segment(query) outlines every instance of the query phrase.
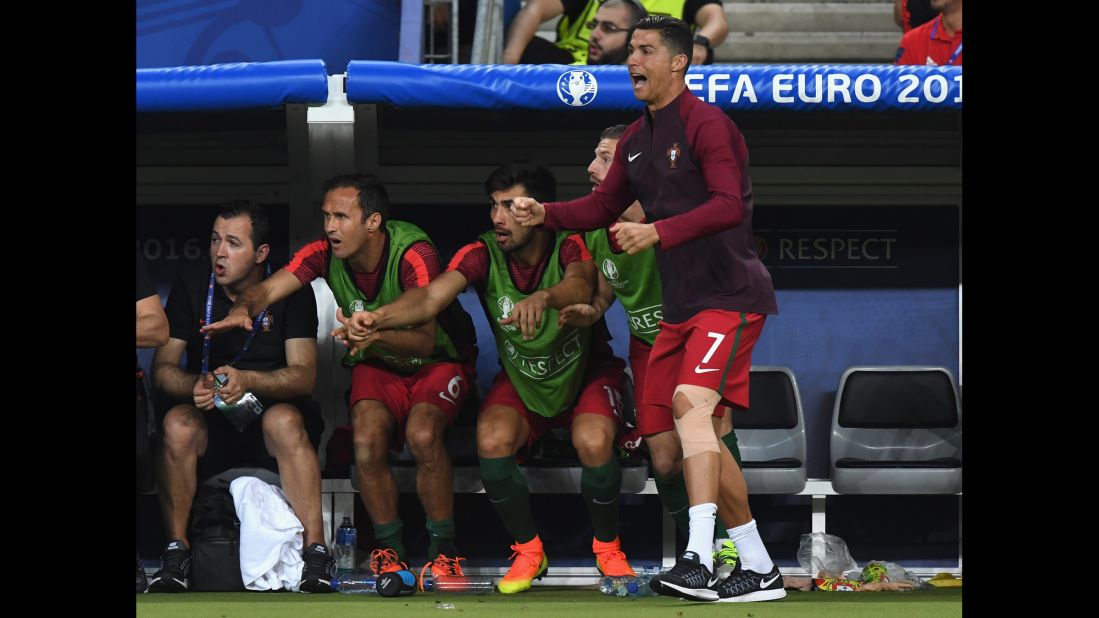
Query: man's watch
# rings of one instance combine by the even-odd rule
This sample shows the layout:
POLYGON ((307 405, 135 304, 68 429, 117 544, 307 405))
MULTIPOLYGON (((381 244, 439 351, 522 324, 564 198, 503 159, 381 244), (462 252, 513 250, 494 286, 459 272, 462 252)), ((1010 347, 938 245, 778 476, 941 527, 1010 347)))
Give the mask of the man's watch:
POLYGON ((699 34, 695 34, 693 38, 693 43, 701 45, 709 51, 713 48, 709 39, 703 35, 699 34))

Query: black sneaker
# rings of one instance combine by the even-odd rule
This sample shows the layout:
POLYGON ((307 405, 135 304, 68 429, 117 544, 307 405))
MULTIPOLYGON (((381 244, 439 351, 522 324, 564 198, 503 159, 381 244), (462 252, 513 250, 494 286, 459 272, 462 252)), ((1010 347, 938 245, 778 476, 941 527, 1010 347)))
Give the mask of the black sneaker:
POLYGON ((148 586, 147 577, 139 554, 137 555, 136 586, 136 592, 141 593, 145 592, 148 586))
POLYGON ((664 595, 677 597, 694 601, 718 601, 718 594, 710 587, 717 583, 717 578, 705 566, 700 564, 700 560, 697 554, 691 551, 687 551, 679 558, 674 566, 668 572, 656 575, 650 581, 650 588, 654 591, 664 595), (652 580, 658 581, 656 586, 652 585, 652 580))
POLYGON ((335 575, 336 565, 326 546, 320 543, 313 543, 303 553, 304 562, 299 590, 303 593, 326 593, 336 591, 330 586, 335 575))
POLYGON ((776 565, 768 574, 762 575, 756 572, 742 568, 732 574, 725 580, 715 587, 720 602, 748 602, 774 600, 780 599, 786 596, 783 579, 776 565))
POLYGON ((189 575, 191 562, 191 553, 182 540, 173 539, 168 544, 161 556, 160 568, 149 582, 147 592, 182 592, 188 589, 187 579, 189 575))

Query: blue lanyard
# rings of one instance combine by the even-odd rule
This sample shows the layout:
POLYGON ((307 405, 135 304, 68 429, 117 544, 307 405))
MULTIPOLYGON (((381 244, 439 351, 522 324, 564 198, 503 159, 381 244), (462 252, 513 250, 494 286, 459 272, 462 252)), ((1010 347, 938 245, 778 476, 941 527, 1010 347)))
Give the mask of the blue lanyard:
MULTIPOLYGON (((232 366, 238 361, 250 345, 269 308, 265 308, 254 320, 252 328, 241 349, 228 365, 232 366)), ((212 321, 212 307, 215 289, 215 276, 212 271, 209 279, 208 290, 205 305, 205 324, 209 325, 212 321)), ((203 354, 201 366, 201 375, 209 373, 209 360, 211 341, 211 333, 207 333, 203 340, 203 354)), ((265 278, 270 275, 270 265, 265 263, 265 278)))
MULTIPOLYGON (((955 61, 962 52, 963 44, 960 42, 947 61, 945 65, 949 66, 954 65, 955 61)), ((929 36, 929 41, 933 41, 936 36, 938 27, 942 20, 942 15, 940 14, 934 23, 929 36)))

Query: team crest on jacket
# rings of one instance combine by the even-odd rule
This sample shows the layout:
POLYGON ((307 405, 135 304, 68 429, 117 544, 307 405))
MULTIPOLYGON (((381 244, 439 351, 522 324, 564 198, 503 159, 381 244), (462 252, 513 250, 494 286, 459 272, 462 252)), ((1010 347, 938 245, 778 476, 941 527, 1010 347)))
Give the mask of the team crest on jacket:
POLYGON ((274 321, 273 316, 269 311, 263 318, 262 322, 261 322, 263 330, 262 332, 271 332, 271 328, 274 321))
POLYGON ((679 148, 678 143, 673 143, 672 147, 667 150, 667 156, 669 163, 670 169, 677 169, 678 163, 682 155, 682 150, 679 148))

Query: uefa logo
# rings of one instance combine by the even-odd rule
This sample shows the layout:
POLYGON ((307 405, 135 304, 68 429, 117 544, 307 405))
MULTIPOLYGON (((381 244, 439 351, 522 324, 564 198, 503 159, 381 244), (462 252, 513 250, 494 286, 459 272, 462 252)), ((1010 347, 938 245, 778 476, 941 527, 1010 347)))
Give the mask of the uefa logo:
POLYGON ((559 78, 557 84, 557 94, 562 102, 572 107, 582 107, 592 102, 596 96, 598 87, 594 75, 586 71, 574 70, 563 73, 559 78))
POLYGON ((501 313, 500 318, 507 318, 514 307, 513 301, 508 296, 504 296, 497 300, 498 307, 501 313))
POLYGON ((364 302, 360 299, 354 299, 350 304, 349 308, 351 312, 361 312, 365 310, 364 302))
POLYGON ((504 345, 506 354, 510 359, 514 359, 517 355, 517 351, 513 344, 509 341, 505 341, 504 345))
POLYGON ((618 280, 618 271, 613 261, 609 259, 605 259, 602 265, 602 269, 604 274, 608 280, 618 280))

